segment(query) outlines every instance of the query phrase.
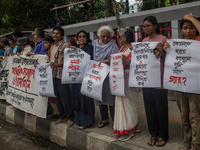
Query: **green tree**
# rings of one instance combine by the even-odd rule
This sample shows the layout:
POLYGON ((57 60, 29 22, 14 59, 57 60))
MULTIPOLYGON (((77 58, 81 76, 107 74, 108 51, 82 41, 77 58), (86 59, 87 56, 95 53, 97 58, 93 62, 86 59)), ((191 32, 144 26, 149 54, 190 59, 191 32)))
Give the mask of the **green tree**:
MULTIPOLYGON (((0 33, 1 35, 9 32, 8 28, 12 30, 18 29, 23 30, 19 27, 22 26, 27 30, 33 30, 36 28, 41 27, 35 22, 37 22, 43 26, 43 27, 48 28, 53 27, 57 23, 56 16, 56 11, 50 11, 50 8, 54 8, 56 3, 59 6, 66 5, 66 0, 39 0, 35 1, 31 0, 1 0, 0 3, 0 13, 1 11, 0 20, 0 33)), ((82 4, 73 6, 70 7, 70 10, 71 18, 69 17, 68 8, 59 9, 58 8, 57 13, 60 19, 59 18, 59 23, 60 25, 71 24, 77 23, 85 21, 89 21, 91 16, 93 16, 97 19, 103 18, 106 17, 105 4, 105 0, 92 0, 91 2, 87 2, 86 5, 82 4)), ((68 4, 74 3, 83 0, 68 0, 68 4)))

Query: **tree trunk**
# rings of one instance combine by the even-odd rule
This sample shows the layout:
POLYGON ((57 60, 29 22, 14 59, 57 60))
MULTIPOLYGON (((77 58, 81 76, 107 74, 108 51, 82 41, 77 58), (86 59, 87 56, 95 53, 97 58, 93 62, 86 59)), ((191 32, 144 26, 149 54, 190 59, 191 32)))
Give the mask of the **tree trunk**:
POLYGON ((126 0, 126 9, 129 13, 129 2, 130 1, 126 0))
POLYGON ((110 17, 113 16, 113 9, 112 0, 105 0, 106 8, 106 17, 110 17))

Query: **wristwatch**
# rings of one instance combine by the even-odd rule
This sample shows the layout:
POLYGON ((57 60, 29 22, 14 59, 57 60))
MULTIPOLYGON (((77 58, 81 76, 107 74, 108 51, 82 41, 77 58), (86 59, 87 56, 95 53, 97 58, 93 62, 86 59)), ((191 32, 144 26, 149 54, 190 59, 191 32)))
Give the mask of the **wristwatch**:
POLYGON ((31 54, 34 55, 36 53, 31 54))

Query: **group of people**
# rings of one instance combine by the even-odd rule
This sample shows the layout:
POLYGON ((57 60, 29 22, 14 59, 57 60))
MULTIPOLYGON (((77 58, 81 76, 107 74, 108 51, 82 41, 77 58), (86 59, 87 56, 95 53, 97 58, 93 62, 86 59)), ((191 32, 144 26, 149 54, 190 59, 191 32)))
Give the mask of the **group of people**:
MULTIPOLYGON (((80 131, 92 126, 95 122, 95 105, 100 107, 101 121, 98 125, 99 128, 103 128, 111 122, 114 134, 122 135, 119 139, 121 141, 126 141, 133 137, 135 133, 140 132, 138 121, 138 95, 141 90, 141 88, 129 87, 128 85, 132 46, 131 45, 134 40, 133 30, 130 28, 121 30, 119 34, 119 41, 121 45, 120 51, 116 43, 112 38, 114 33, 110 26, 106 25, 99 28, 97 34, 99 38, 93 41, 91 46, 88 33, 81 29, 77 34, 78 45, 71 45, 71 46, 63 41, 64 31, 62 27, 56 25, 53 29, 53 37, 48 35, 44 37, 44 31, 41 29, 35 29, 34 36, 35 47, 34 51, 19 31, 13 32, 13 38, 9 39, 9 44, 4 38, 0 39, 0 45, 4 50, 4 56, 2 58, 10 54, 25 55, 27 56, 41 54, 45 54, 49 56, 49 60, 53 75, 54 92, 57 98, 49 98, 49 101, 53 109, 53 114, 48 118, 56 121, 55 124, 66 122, 68 127, 73 126, 74 120, 79 127, 80 131), (102 102, 83 95, 80 93, 81 84, 74 84, 70 85, 61 83, 64 59, 64 49, 70 47, 75 49, 80 48, 88 54, 90 55, 90 59, 99 62, 99 66, 102 63, 110 64, 110 55, 117 53, 123 53, 122 57, 123 67, 124 65, 125 96, 117 96, 111 95, 109 84, 109 78, 107 77, 103 83, 102 96, 102 102), (109 111, 111 120, 109 122, 109 111)), ((144 18, 142 27, 144 31, 148 36, 141 42, 159 42, 156 46, 155 58, 160 56, 161 88, 142 88, 145 108, 148 127, 151 137, 147 144, 151 146, 163 147, 169 139, 168 126, 168 107, 167 90, 163 88, 163 80, 165 56, 169 45, 166 41, 166 37, 160 34, 157 21, 154 16, 149 16, 144 18)), ((176 94, 177 103, 181 113, 181 125, 183 137, 183 145, 178 150, 200 150, 200 119, 200 97, 198 94, 194 94, 181 92, 175 92, 176 94)), ((200 32, 200 22, 194 18, 192 14, 187 14, 181 21, 181 27, 184 39, 195 40, 200 41, 200 37, 196 35, 196 31, 200 32)))

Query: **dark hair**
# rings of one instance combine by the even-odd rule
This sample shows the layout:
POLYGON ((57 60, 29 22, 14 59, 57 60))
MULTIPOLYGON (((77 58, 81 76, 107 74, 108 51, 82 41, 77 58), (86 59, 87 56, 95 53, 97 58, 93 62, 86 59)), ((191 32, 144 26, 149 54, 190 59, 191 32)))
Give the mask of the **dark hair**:
POLYGON ((49 35, 42 40, 44 41, 48 41, 50 43, 54 43, 53 37, 49 35))
POLYGON ((18 30, 15 30, 13 33, 14 36, 18 37, 22 37, 22 32, 18 30))
POLYGON ((16 43, 12 36, 8 36, 10 37, 8 39, 15 43, 16 43))
POLYGON ((28 43, 29 45, 30 41, 28 37, 24 37, 27 43, 28 43))
POLYGON ((152 23, 153 25, 157 25, 157 29, 156 27, 155 31, 158 35, 159 33, 160 35, 160 31, 158 27, 157 19, 153 16, 150 16, 146 17, 143 21, 143 22, 148 21, 152 23))
POLYGON ((71 41, 71 46, 77 46, 77 43, 75 41, 71 41))
POLYGON ((92 43, 92 41, 89 37, 88 43, 92 43))
POLYGON ((63 37, 64 35, 64 29, 63 28, 59 26, 55 26, 53 29, 53 31, 57 29, 57 31, 58 29, 63 37))
MULTIPOLYGON (((184 19, 183 17, 180 23, 180 27, 182 28, 184 24, 184 23, 189 22, 193 24, 191 21, 185 20, 184 19)), ((196 19, 195 16, 194 18, 196 19)))
POLYGON ((86 44, 88 44, 89 40, 89 36, 87 32, 84 30, 80 30, 77 34, 77 39, 78 41, 78 36, 80 33, 84 33, 85 34, 87 39, 86 44))
POLYGON ((39 37, 44 38, 44 33, 43 29, 39 28, 35 30, 35 35, 36 33, 39 37))
POLYGON ((0 39, 0 42, 6 44, 4 45, 9 45, 8 39, 5 37, 4 37, 0 39))
POLYGON ((131 43, 135 41, 134 40, 133 30, 130 28, 126 29, 125 30, 122 34, 122 35, 128 38, 126 40, 127 43, 131 43))

